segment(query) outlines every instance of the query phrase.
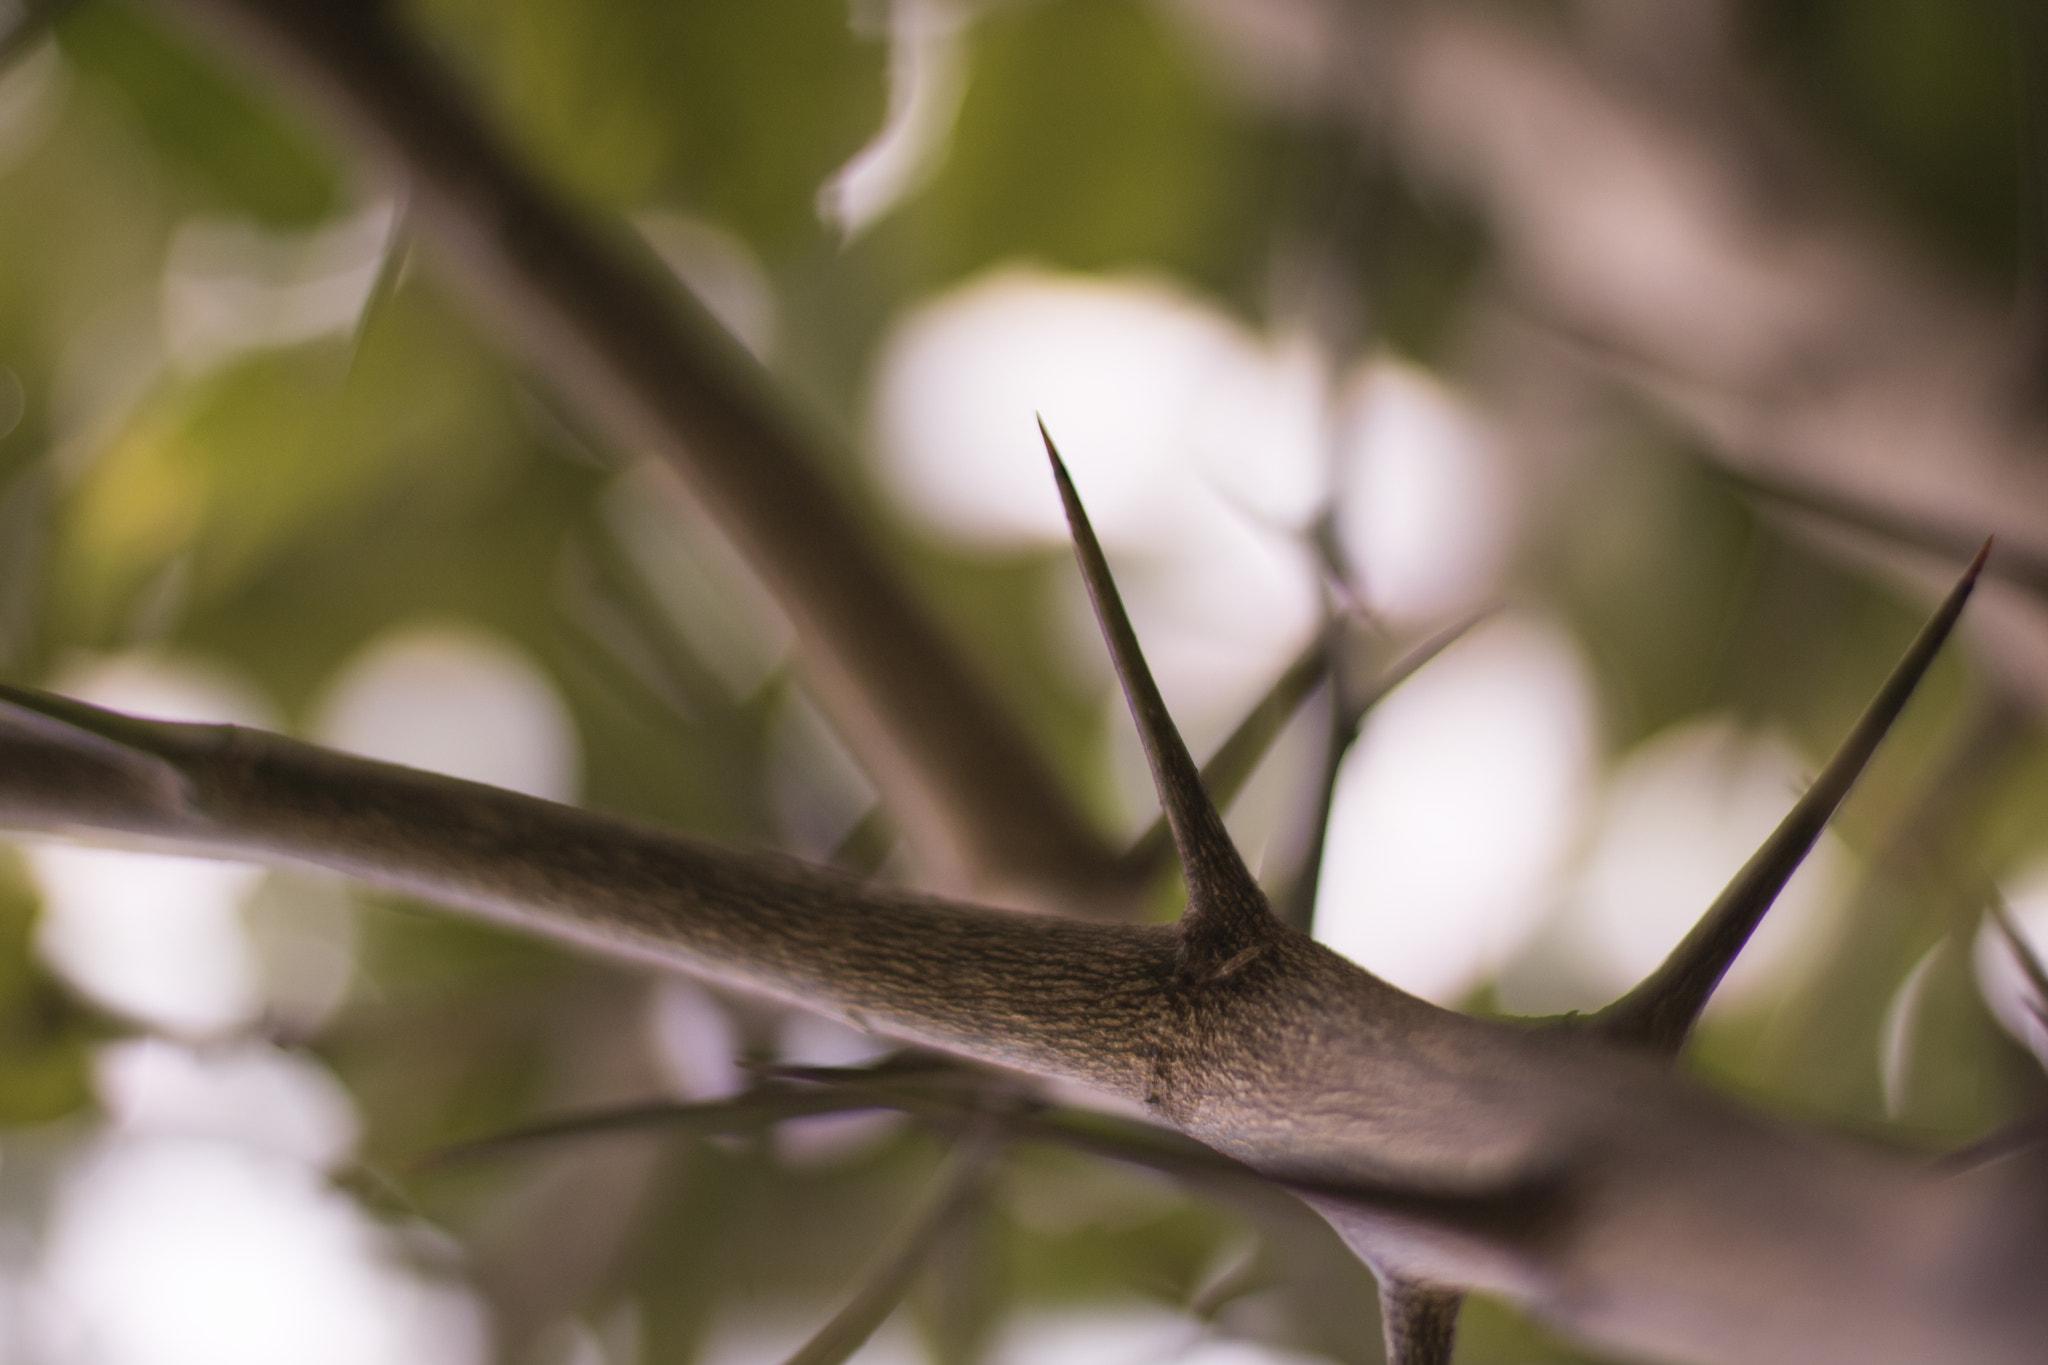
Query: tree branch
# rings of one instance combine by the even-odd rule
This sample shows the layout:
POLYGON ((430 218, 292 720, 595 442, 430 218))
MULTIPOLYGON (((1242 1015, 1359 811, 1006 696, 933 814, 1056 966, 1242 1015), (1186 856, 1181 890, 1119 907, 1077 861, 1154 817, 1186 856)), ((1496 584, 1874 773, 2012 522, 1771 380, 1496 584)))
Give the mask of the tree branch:
POLYGON ((1309 1199, 1364 1258, 1400 1279, 1505 1294, 1582 1338, 1614 1350, 1702 1362, 2030 1362, 2048 1331, 2048 1214, 2007 1162, 1944 1179, 1915 1162, 1787 1131, 1694 1088, 1652 1058, 1578 1030, 1542 1030, 1454 1015, 1404 995, 1302 937, 1284 932, 1257 962, 1219 981, 1181 978, 1174 931, 1025 916, 887 891, 777 858, 719 850, 628 822, 237 729, 149 722, 13 689, 0 722, 0 824, 45 831, 118 833, 217 855, 315 864, 610 955, 713 977, 950 1052, 1120 1095, 1309 1199))
POLYGON ((1016 722, 911 595, 820 472, 843 459, 831 439, 792 412, 760 365, 625 231, 589 223, 535 178, 474 113, 453 80, 395 26, 390 6, 323 0, 163 0, 181 14, 203 21, 319 105, 358 151, 406 185, 408 219, 443 270, 506 343, 618 447, 670 462, 728 532, 795 622, 807 678, 942 886, 1109 911, 1124 909, 1132 883, 1119 873, 1116 851, 1090 826, 1016 722))

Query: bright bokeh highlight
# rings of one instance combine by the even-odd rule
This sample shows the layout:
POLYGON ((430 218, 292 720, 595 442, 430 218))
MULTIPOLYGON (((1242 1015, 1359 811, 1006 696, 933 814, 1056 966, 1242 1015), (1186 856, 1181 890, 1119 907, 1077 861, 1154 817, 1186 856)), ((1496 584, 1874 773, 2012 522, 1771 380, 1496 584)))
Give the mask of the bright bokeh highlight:
POLYGON ((430 624, 397 629, 371 642, 341 669, 316 712, 311 731, 320 742, 346 752, 559 801, 572 800, 578 787, 581 755, 573 720, 545 673, 512 643, 467 624, 430 624))
MULTIPOLYGON (((1748 731, 1724 716, 1686 722, 1653 736, 1622 757, 1606 784, 1581 870, 1553 929, 1557 959, 1571 966, 1568 978, 1517 982, 1503 1002, 1532 1014, 1600 1007, 1634 985, 1661 963, 1781 821, 1808 783, 1811 767, 1786 741, 1772 734, 1748 731)), ((1826 941, 1828 926, 1848 881, 1848 856, 1835 835, 1825 832, 1778 897, 1711 1000, 1710 1011, 1721 1012, 1748 1007, 1783 990, 1826 941)))
POLYGON ((1439 1003, 1453 1003, 1511 959, 1555 901, 1560 874, 1579 830, 1594 764, 1595 708, 1587 666, 1570 636, 1539 618, 1505 617, 1480 627, 1379 704, 1340 768, 1319 887, 1315 932, 1321 941, 1396 985, 1439 1003))
POLYGON ((223 1142, 197 1138, 112 1136, 87 1151, 59 1188, 42 1260, 27 1303, 38 1359, 57 1365, 275 1365, 470 1365, 486 1356, 481 1314, 465 1293, 423 1280, 405 1266, 404 1246, 304 1164, 223 1142))
MULTIPOLYGON (((25 849, 28 868, 44 899, 37 944, 50 966, 86 995, 107 1009, 168 1033, 197 1037, 231 1030, 255 1019, 264 1004, 257 964, 241 920, 241 906, 263 876, 259 869, 229 862, 52 844, 34 844, 25 849)), ((143 654, 79 661, 52 678, 52 689, 88 702, 155 719, 262 725, 269 708, 233 675, 200 661, 143 654)))
POLYGON ((1486 422, 1450 389, 1420 369, 1390 361, 1367 366, 1353 382, 1344 410, 1343 446, 1346 452, 1335 505, 1337 531, 1367 601, 1378 614, 1397 622, 1426 622, 1468 612, 1482 605, 1494 590, 1510 546, 1511 485, 1506 450, 1486 422))
MULTIPOLYGON (((2048 1026, 2036 1012, 2036 1006, 2048 1009, 2048 1001, 2041 1001, 2017 955, 1995 925, 1987 919, 1977 933, 1972 954, 1978 981, 1988 1007, 2006 1030, 2048 1065, 2048 1026)), ((2039 960, 2048 961, 2048 864, 2038 865, 2014 877, 2005 887, 2012 916, 2039 960)))

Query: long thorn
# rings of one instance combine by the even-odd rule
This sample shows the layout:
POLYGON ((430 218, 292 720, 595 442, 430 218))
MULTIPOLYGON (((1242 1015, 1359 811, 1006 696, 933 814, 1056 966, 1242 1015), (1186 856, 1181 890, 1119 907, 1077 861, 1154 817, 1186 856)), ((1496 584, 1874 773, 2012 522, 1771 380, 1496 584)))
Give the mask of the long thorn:
POLYGON ((1596 1024, 1612 1035, 1674 1054, 1682 1045, 1709 998, 1789 878, 1800 865, 1907 702, 1956 623, 1991 549, 1988 539, 1953 589, 1924 627, 1814 783, 1664 962, 1638 985, 1593 1018, 1596 1024))
MULTIPOLYGON (((1220 808, 1228 808, 1295 713, 1331 672, 1339 626, 1334 625, 1308 644, 1201 767, 1200 778, 1212 801, 1220 808)), ((1355 703, 1346 721, 1354 736, 1365 715, 1386 696, 1491 613, 1492 609, 1466 618, 1422 641, 1371 682, 1368 692, 1355 703)), ((1156 872, 1170 845, 1170 832, 1163 812, 1128 849, 1122 862, 1136 875, 1148 876, 1156 872)))
POLYGON ((1236 849, 1156 686, 1120 599, 1105 558, 1059 453, 1041 420, 1040 429, 1071 530, 1077 560, 1143 744, 1161 804, 1181 859, 1189 896, 1181 924, 1184 960, 1196 979, 1211 979, 1232 973, 1258 955, 1278 924, 1236 849))
MULTIPOLYGON (((1211 800, 1220 808, 1228 808, 1295 713, 1323 681, 1328 672, 1331 644, 1328 634, 1315 637, 1277 679, 1200 769, 1200 779, 1211 800)), ((1164 811, 1127 850, 1122 861, 1136 875, 1149 876, 1158 870, 1173 844, 1164 811)))

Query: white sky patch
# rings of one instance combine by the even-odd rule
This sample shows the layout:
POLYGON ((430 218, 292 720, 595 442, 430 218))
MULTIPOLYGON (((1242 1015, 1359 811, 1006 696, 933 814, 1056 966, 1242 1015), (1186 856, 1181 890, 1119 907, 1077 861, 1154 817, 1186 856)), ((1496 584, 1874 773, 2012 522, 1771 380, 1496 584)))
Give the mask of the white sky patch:
MULTIPOLYGON (((1999 931, 1987 918, 1976 936, 1973 957, 1979 987, 1994 1016, 2006 1030, 2048 1065, 2048 1030, 2034 1014, 2030 1004, 2037 998, 2022 966, 1999 931)), ((2004 884, 2012 913, 2037 956, 2048 962, 2048 864, 2038 865, 2004 884)))
POLYGON ((1034 420, 1042 414, 1071 469, 1104 544, 1126 550, 1169 548, 1179 541, 1186 494, 1205 485, 1258 490, 1253 505, 1303 520, 1320 499, 1325 461, 1319 377, 1305 348, 1266 345, 1209 304, 1162 280, 1088 278, 1013 267, 994 271, 910 312, 886 340, 874 407, 882 477, 899 499, 933 530, 972 545, 1018 547, 1064 543, 1067 531, 1034 420))
POLYGON ((115 1137, 94 1146, 70 1171, 57 1196, 38 1274, 29 1288, 30 1330, 40 1360, 63 1365, 462 1365, 486 1358, 481 1312, 466 1292, 422 1280, 403 1267, 399 1241, 303 1164, 229 1143, 186 1137, 115 1137))
POLYGON ((1561 629, 1539 620, 1508 616, 1478 628, 1381 703, 1341 767, 1319 890, 1315 927, 1318 939, 1396 985, 1437 1002, 1453 1002, 1514 955, 1555 900, 1558 874, 1579 828, 1594 756, 1594 701, 1588 670, 1574 642, 1561 629))
MULTIPOLYGON (((1745 730, 1727 717, 1687 721, 1653 736, 1625 755, 1608 780, 1583 868, 1554 928, 1574 969, 1574 979, 1564 983, 1529 982, 1514 994, 1513 1008, 1539 1012, 1598 1008, 1635 984, 1660 964, 1777 825, 1807 785, 1812 768, 1784 739, 1745 730)), ((1764 919, 1709 1004, 1714 1012, 1755 1004, 1785 987, 1827 939, 1827 925, 1847 885, 1848 855, 1832 832, 1824 834, 1764 919)))
POLYGON ((305 232, 276 232, 244 219, 194 219, 179 229, 170 246, 162 285, 161 314, 165 351, 174 366, 187 373, 202 372, 253 349, 295 344, 350 331, 356 325, 384 262, 397 216, 391 201, 372 204, 349 218, 305 232))
POLYGON ((942 162, 965 88, 964 17, 953 0, 891 0, 888 6, 889 98, 885 123, 875 137, 824 184, 817 198, 821 218, 850 240, 873 225, 928 181, 942 162))
POLYGON ((656 253, 712 315, 758 359, 766 360, 773 349, 777 323, 776 302, 768 277, 751 250, 737 236, 702 221, 672 211, 635 216, 633 222, 656 253))
POLYGON ((1365 367, 1346 396, 1344 433, 1345 467, 1337 504, 1337 531, 1372 607, 1393 620, 1408 622, 1438 620, 1474 609, 1492 592, 1509 548, 1512 494, 1506 451, 1484 420, 1449 389, 1414 367, 1384 360, 1365 367))
POLYGON ((1011 268, 994 272, 908 314, 885 345, 873 406, 882 479, 903 505, 935 532, 961 543, 1001 549, 1063 546, 1068 534, 1034 419, 1043 413, 1119 574, 1127 604, 1163 689, 1184 723, 1199 725, 1206 711, 1230 711, 1257 693, 1313 631, 1318 611, 1312 561, 1299 539, 1325 495, 1327 380, 1309 346, 1257 338, 1214 307, 1161 281, 1103 279, 1011 268))
MULTIPOLYGON (((106 1008, 167 1032, 199 1036, 230 1030, 253 1020, 263 1008, 257 965, 239 915, 241 904, 263 876, 259 868, 218 861, 48 844, 25 849, 28 867, 44 898, 37 940, 47 962, 82 992, 106 1008)), ((115 709, 156 719, 261 724, 269 710, 251 689, 226 671, 196 661, 141 654, 80 661, 53 678, 52 690, 115 709)))
POLYGON ((360 1128, 349 1096, 327 1069, 311 1057, 252 1041, 195 1048, 146 1037, 102 1046, 94 1058, 95 1086, 112 1121, 123 1132, 136 1135, 191 1137, 238 1143, 317 1169, 334 1169, 353 1152, 360 1128))
POLYGON ((650 997, 647 1021, 653 1054, 663 1076, 680 1099, 697 1102, 728 1098, 745 1088, 749 1079, 738 1063, 739 1039, 733 1019, 725 1007, 706 990, 685 979, 664 979, 650 997))
POLYGON ((512 643, 472 625, 454 623, 401 627, 375 639, 342 667, 316 712, 312 733, 320 742, 359 755, 501 787, 557 801, 573 800, 579 782, 580 744, 571 717, 546 674, 512 643))
POLYGON ((38 943, 46 959, 76 987, 103 1006, 166 1032, 197 1037, 228 1031, 255 1020, 262 1003, 255 962, 240 920, 239 906, 263 875, 260 869, 234 863, 56 845, 40 845, 27 850, 29 868, 44 897, 38 943))

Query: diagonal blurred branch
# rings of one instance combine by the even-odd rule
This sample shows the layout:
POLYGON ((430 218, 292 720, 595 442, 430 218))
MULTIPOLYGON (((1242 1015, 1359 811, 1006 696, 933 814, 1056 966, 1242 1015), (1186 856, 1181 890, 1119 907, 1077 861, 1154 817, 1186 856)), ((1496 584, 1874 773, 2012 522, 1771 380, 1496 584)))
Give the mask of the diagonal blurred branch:
POLYGON ((1634 988, 1594 1017, 1599 1026, 1611 1035, 1671 1053, 1679 1050, 1709 998, 1785 885, 1803 861, 1904 708, 1961 615, 1992 547, 1987 540, 1944 602, 1926 624, 1812 785, 1662 964, 1634 988))
POLYGON ((0 36, 0 72, 3 72, 34 49, 35 45, 51 31, 62 16, 78 0, 41 0, 21 5, 11 25, 0 36))
POLYGON ((841 1365, 860 1349, 898 1306, 935 1247, 972 1206, 985 1185, 1000 1149, 993 1125, 981 1124, 967 1130, 917 1209, 875 1255, 873 1262, 847 1302, 787 1361, 785 1365, 841 1365))
POLYGON ((216 30, 323 110, 359 152, 406 184, 408 221, 495 332, 618 446, 673 463, 797 623, 808 680, 942 885, 1093 911, 1126 911, 1129 887, 1111 849, 1087 822, 1018 725, 909 591, 828 482, 823 467, 841 462, 831 440, 792 410, 764 370, 621 227, 589 223, 529 174, 427 52, 398 28, 391 7, 331 0, 164 0, 171 8, 216 30))

